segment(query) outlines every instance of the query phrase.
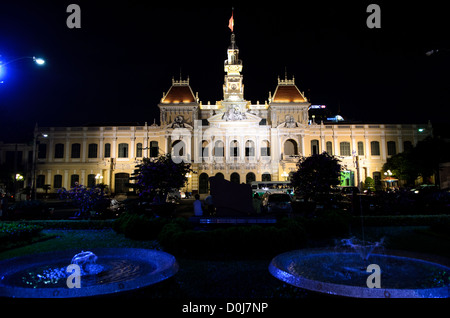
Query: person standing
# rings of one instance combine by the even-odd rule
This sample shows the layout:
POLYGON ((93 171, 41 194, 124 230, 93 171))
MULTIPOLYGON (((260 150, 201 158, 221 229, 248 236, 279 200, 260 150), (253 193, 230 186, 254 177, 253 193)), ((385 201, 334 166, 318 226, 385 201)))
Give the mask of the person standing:
POLYGON ((194 206, 194 215, 197 216, 202 216, 203 214, 202 201, 201 203, 199 194, 195 194, 195 200, 193 204, 194 206))

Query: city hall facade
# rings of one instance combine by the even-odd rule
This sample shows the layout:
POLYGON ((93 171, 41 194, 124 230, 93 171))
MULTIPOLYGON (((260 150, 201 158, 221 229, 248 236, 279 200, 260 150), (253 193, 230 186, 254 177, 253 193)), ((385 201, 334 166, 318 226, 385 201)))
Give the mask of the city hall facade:
MULTIPOLYGON (((339 157, 345 170, 342 185, 359 185, 367 176, 381 182, 384 178, 382 167, 388 158, 413 146, 431 132, 431 125, 373 124, 322 121, 318 122, 308 116, 311 104, 296 84, 294 77, 280 79, 264 103, 253 104, 244 98, 243 64, 239 57, 239 51, 233 33, 224 66, 223 98, 218 102, 204 104, 190 86, 189 79, 172 80, 172 85, 163 95, 158 105, 160 112, 160 123, 129 126, 36 127, 33 146, 24 146, 23 151, 29 151, 33 163, 30 171, 26 172, 27 185, 35 178, 38 191, 42 191, 43 185, 50 185, 50 191, 54 192, 63 187, 70 188, 77 182, 89 186, 99 183, 105 183, 112 193, 126 193, 129 189, 129 178, 144 157, 156 157, 161 154, 172 153, 176 158, 191 163, 193 171, 189 176, 185 190, 205 194, 209 191, 209 176, 223 175, 225 179, 240 183, 248 183, 252 181, 286 180, 290 172, 297 169, 296 165, 300 157, 325 152, 339 157)), ((14 151, 13 145, 1 144, 0 161, 5 160, 6 152, 14 151)), ((23 161, 28 160, 24 154, 23 161)))

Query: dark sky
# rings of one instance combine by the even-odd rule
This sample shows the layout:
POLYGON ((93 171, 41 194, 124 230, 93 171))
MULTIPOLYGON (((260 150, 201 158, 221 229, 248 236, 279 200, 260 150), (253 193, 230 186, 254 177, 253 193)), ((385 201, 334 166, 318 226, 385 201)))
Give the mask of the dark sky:
MULTIPOLYGON (((60 126, 104 122, 152 122, 159 119, 158 104, 163 92, 170 88, 172 77, 179 78, 180 68, 183 78, 189 75, 192 89, 204 103, 221 100, 224 76, 223 63, 230 40, 228 21, 231 15, 231 6, 208 8, 192 6, 153 7, 155 2, 116 1, 112 2, 72 0, 68 1, 4 1, 0 3, 0 57, 3 62, 22 56, 43 56, 48 63, 42 68, 27 60, 11 63, 0 79, 0 140, 11 140, 18 136, 29 136, 36 122, 41 126, 60 126), (67 7, 72 2, 81 6, 81 29, 69 29, 66 25, 67 7)), ((391 1, 374 1, 292 2, 282 5, 234 6, 235 29, 236 39, 244 65, 245 98, 254 102, 267 100, 269 91, 274 92, 278 76, 284 77, 285 68, 290 78, 294 74, 299 89, 305 92, 313 104, 325 104, 336 114, 339 108, 341 115, 347 119, 369 122, 404 123, 449 122, 450 52, 443 51, 428 57, 424 53, 432 49, 450 49, 450 19, 445 2, 396 2, 395 7, 391 1), (375 2, 381 6, 381 29, 368 29, 366 6, 375 2)))

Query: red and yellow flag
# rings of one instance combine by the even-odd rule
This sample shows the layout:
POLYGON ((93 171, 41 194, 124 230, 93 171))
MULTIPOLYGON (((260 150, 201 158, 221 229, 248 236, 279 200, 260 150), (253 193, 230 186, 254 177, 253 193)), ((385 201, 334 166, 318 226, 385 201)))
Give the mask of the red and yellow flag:
POLYGON ((231 32, 233 32, 234 24, 233 12, 232 15, 230 19, 229 18, 229 23, 228 27, 230 28, 231 32))

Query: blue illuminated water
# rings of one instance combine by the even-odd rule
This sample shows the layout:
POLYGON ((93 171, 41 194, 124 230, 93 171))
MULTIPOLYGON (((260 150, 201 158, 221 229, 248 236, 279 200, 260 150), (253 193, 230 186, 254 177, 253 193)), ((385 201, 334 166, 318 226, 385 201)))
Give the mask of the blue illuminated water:
POLYGON ((419 259, 389 255, 372 254, 368 260, 363 260, 358 253, 331 252, 327 250, 297 250, 278 255, 272 261, 269 266, 270 273, 277 278, 292 285, 306 289, 330 294, 354 297, 399 297, 403 298, 418 297, 450 297, 450 268, 443 265, 419 259), (368 264, 377 264, 381 270, 380 278, 381 288, 368 288, 367 283, 367 277, 373 273, 366 271, 368 264))

